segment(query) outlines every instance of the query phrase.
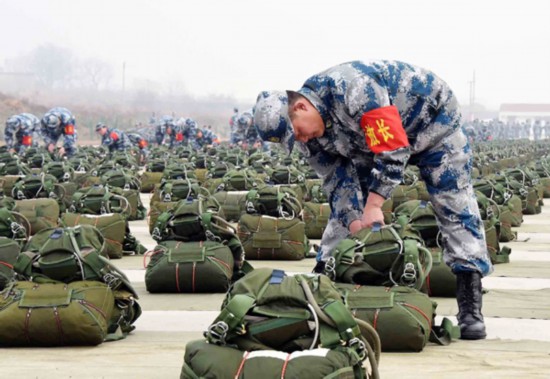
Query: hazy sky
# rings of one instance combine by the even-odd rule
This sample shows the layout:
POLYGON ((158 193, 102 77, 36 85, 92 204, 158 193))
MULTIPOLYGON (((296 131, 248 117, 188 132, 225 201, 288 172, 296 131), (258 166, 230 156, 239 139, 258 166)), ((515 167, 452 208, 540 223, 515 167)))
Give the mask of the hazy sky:
POLYGON ((48 43, 67 48, 84 57, 96 57, 113 64, 115 70, 112 85, 122 87, 122 62, 126 62, 126 85, 131 88, 143 84, 145 79, 184 89, 198 97, 212 94, 233 95, 241 101, 253 103, 258 92, 265 89, 297 89, 307 77, 333 65, 351 60, 390 59, 401 60, 431 69, 449 83, 464 105, 468 104, 472 77, 475 69, 477 101, 495 109, 503 102, 527 102, 550 103, 550 6, 548 0, 378 0, 346 1, 254 0, 155 0, 0 0, 0 69, 4 60, 30 51, 39 45, 48 43))

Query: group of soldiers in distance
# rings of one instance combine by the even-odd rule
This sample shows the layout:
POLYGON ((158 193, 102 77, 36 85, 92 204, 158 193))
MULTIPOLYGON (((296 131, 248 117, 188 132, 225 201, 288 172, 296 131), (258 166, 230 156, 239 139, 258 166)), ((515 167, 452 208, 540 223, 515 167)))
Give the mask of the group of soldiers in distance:
MULTIPOLYGON (((207 146, 214 146, 220 143, 218 136, 212 131, 210 125, 200 129, 195 119, 179 117, 175 122, 173 116, 163 116, 158 122, 154 119, 150 120, 150 126, 144 129, 132 131, 124 131, 110 126, 102 122, 96 123, 95 130, 101 139, 101 144, 108 148, 110 152, 127 150, 133 146, 138 147, 143 156, 147 156, 149 145, 155 143, 159 145, 166 145, 171 148, 184 145, 197 149, 207 146)), ((6 120, 4 132, 5 143, 9 151, 18 154, 23 154, 27 148, 43 146, 51 153, 55 153, 61 156, 71 156, 76 152, 78 131, 75 117, 67 108, 55 107, 46 112, 41 119, 31 113, 24 113, 13 115, 6 120), (61 148, 57 148, 57 143, 61 141, 61 148)))
MULTIPOLYGON (((152 144, 165 145, 171 148, 179 146, 189 146, 196 150, 206 146, 217 146, 221 141, 209 125, 201 128, 194 119, 181 117, 177 119, 172 116, 166 115, 157 119, 154 114, 149 121, 149 127, 138 127, 133 131, 123 131, 100 122, 94 127, 101 139, 101 143, 111 151, 127 150, 132 146, 138 147, 144 157, 148 154, 148 146, 152 144)), ((55 107, 46 112, 41 119, 30 113, 21 113, 7 118, 4 134, 5 142, 11 152, 22 154, 27 148, 43 145, 51 154, 55 151, 58 141, 62 140, 62 147, 55 152, 59 155, 71 156, 76 151, 77 131, 75 118, 67 108, 55 107)), ((511 139, 526 139, 539 140, 550 138, 550 120, 533 120, 510 122, 504 122, 496 120, 484 121, 476 119, 463 125, 471 142, 511 139)), ((241 112, 235 107, 234 112, 229 121, 230 136, 229 140, 230 144, 244 149, 253 148, 267 150, 269 146, 259 136, 254 124, 253 109, 241 112)))
POLYGON ((523 121, 507 122, 496 120, 483 121, 476 119, 472 121, 464 123, 464 128, 471 141, 485 141, 498 140, 521 139, 529 139, 537 141, 543 139, 550 138, 550 120, 539 120, 539 119, 523 121))

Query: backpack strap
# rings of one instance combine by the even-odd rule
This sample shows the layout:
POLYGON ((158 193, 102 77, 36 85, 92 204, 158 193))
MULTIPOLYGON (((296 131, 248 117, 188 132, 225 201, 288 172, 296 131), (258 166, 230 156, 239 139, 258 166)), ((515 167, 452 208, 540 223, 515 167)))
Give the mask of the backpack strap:
MULTIPOLYGON (((445 317, 444 317, 440 326, 436 325, 434 321, 432 321, 432 327, 429 338, 429 341, 437 344, 443 346, 449 345, 453 339, 456 339, 460 338, 460 330, 459 326, 453 324, 451 320, 445 317)), ((435 320, 435 314, 434 317, 435 320)))
POLYGON ((256 304, 256 299, 250 296, 242 294, 239 294, 232 297, 215 320, 208 328, 204 335, 208 342, 220 345, 225 345, 227 336, 235 334, 236 330, 242 324, 244 317, 248 312, 256 304))

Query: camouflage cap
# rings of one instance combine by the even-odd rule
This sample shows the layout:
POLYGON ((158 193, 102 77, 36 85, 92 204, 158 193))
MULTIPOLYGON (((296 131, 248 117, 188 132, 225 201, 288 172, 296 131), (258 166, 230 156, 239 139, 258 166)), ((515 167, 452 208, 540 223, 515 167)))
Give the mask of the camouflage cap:
POLYGON ((293 128, 288 112, 288 98, 286 92, 280 91, 263 91, 258 95, 255 107, 254 116, 254 123, 259 135, 264 141, 281 143, 286 152, 291 154, 295 140, 293 128))

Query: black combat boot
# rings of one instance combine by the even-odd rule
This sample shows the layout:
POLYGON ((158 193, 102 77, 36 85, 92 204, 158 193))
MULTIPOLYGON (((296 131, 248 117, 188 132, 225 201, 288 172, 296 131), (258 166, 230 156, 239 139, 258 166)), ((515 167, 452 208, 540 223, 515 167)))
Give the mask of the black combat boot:
POLYGON ((461 332, 461 339, 470 340, 486 339, 486 331, 483 316, 481 313, 482 303, 482 292, 481 275, 477 272, 465 272, 457 274, 457 300, 459 312, 457 317, 461 332))

